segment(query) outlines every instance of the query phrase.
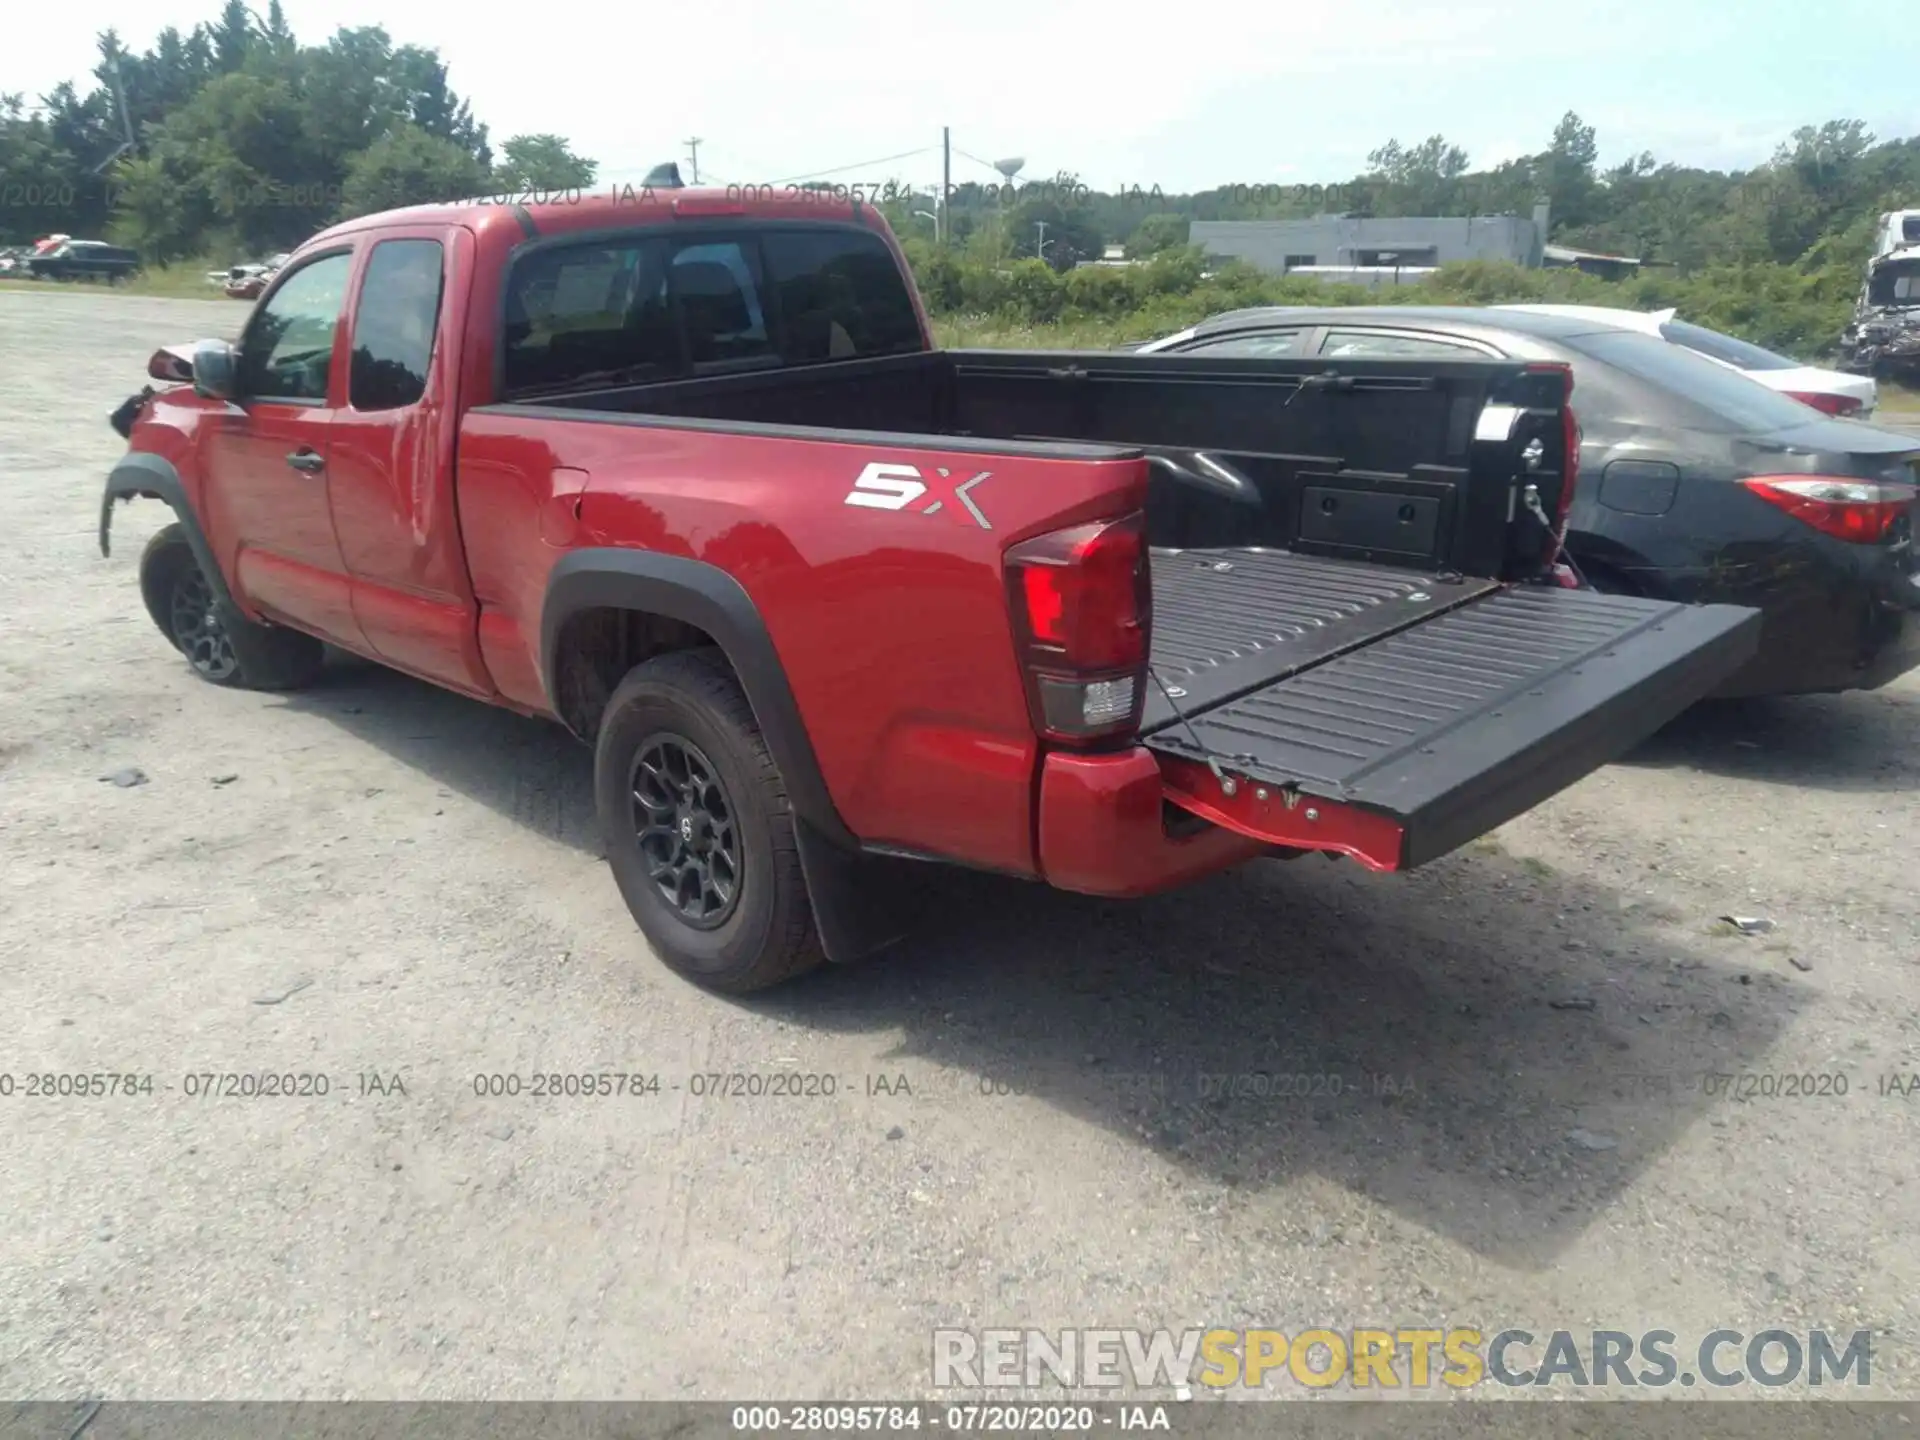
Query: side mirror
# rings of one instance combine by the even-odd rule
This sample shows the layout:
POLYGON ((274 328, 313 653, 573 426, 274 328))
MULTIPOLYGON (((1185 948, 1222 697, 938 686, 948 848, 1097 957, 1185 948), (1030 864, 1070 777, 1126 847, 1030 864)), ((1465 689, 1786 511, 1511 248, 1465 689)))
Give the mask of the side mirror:
POLYGON ((203 397, 232 401, 237 398, 238 363, 234 346, 222 341, 203 341, 193 352, 192 377, 196 393, 203 397))
POLYGON ((178 383, 192 381, 193 345, 172 345, 156 350, 149 360, 146 374, 151 378, 178 383))

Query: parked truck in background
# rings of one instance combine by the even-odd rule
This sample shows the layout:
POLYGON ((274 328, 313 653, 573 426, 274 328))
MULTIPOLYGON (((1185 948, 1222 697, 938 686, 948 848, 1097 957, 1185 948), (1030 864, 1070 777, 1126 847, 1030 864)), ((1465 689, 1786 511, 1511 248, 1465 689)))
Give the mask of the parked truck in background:
POLYGON ((1397 871, 1447 853, 1613 759, 1737 669, 1755 646, 1755 613, 1600 595, 1551 580, 1578 448, 1565 368, 1492 361, 1309 361, 937 350, 896 242, 872 208, 826 195, 663 191, 536 207, 463 205, 390 212, 336 226, 300 247, 258 303, 239 342, 155 354, 155 378, 114 417, 131 448, 107 478, 101 550, 117 499, 155 496, 175 511, 140 563, 148 612, 206 680, 276 689, 314 680, 326 642, 478 700, 554 720, 594 747, 596 803, 618 887, 654 950, 678 972, 721 991, 748 991, 899 938, 901 873, 927 860, 957 863, 1108 897, 1142 896, 1253 858, 1322 852, 1397 871))
POLYGON ((130 248, 114 246, 99 240, 82 240, 60 237, 56 243, 36 251, 26 259, 26 271, 34 279, 105 281, 109 284, 116 284, 135 275, 141 267, 138 253, 130 248))

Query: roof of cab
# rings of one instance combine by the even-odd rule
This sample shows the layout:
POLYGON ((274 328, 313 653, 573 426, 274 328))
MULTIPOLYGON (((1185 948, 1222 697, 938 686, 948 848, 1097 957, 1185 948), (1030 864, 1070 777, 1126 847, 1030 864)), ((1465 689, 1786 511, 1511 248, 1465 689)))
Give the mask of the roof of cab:
POLYGON ((885 231, 885 220, 871 204, 825 192, 800 191, 772 194, 772 187, 668 188, 614 184, 598 188, 545 193, 558 197, 534 202, 512 194, 435 203, 383 211, 340 222, 308 240, 301 249, 371 230, 411 224, 455 224, 483 234, 496 229, 510 229, 522 239, 586 229, 604 229, 719 217, 854 222, 885 231))

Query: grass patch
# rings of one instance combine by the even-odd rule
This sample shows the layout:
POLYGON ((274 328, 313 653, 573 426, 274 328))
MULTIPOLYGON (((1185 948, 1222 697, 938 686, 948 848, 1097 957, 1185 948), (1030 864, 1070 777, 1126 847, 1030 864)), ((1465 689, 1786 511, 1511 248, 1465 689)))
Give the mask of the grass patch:
POLYGON ((1880 412, 1920 415, 1920 391, 1892 381, 1883 381, 1878 385, 1880 412))
POLYGON ((224 299, 222 292, 206 280, 206 271, 221 267, 205 259, 144 268, 126 280, 114 285, 99 281, 76 280, 67 281, 0 278, 0 293, 23 293, 77 295, 119 294, 201 299, 224 299))
POLYGON ((1030 323, 992 315, 944 315, 931 319, 936 343, 943 348, 1072 349, 1111 349, 1124 344, 1158 338, 1181 328, 1152 315, 1074 320, 1055 323, 1030 323))

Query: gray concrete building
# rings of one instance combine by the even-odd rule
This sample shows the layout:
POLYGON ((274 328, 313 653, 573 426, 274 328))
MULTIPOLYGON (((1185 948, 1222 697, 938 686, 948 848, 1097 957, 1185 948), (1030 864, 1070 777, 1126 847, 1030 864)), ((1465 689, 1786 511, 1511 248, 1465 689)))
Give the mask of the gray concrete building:
POLYGON ((1190 243, 1203 247, 1207 254, 1240 259, 1274 274, 1303 269, 1427 268, 1455 261, 1479 259, 1506 261, 1532 267, 1543 264, 1549 209, 1542 203, 1530 218, 1515 216, 1437 217, 1357 217, 1327 215, 1301 220, 1195 221, 1190 225, 1190 243))

